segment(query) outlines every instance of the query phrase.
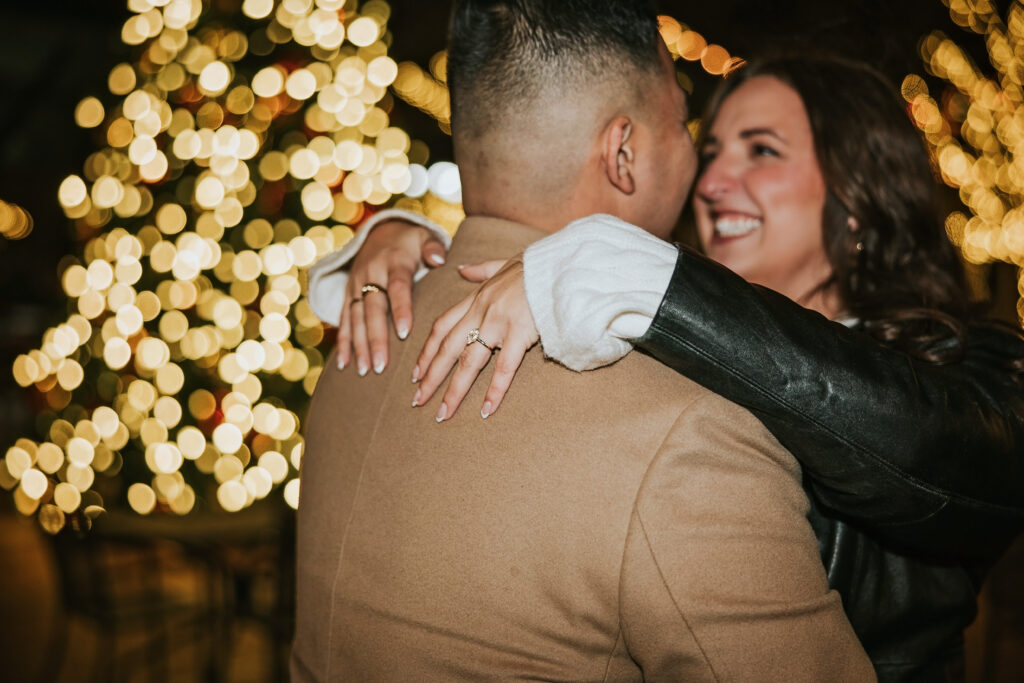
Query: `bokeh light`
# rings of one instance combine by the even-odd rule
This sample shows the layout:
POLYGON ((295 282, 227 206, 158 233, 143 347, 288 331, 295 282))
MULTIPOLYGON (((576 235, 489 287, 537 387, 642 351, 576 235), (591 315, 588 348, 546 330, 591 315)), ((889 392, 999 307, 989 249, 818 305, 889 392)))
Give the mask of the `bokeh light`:
MULTIPOLYGON (((382 0, 248 0, 215 8, 198 0, 132 0, 121 33, 134 58, 109 70, 106 91, 79 100, 72 115, 77 126, 91 129, 99 147, 57 188, 56 199, 82 241, 80 251, 62 262, 59 279, 70 305, 67 320, 45 332, 40 347, 18 355, 11 370, 18 384, 42 397, 41 439, 20 439, 1 460, 0 483, 12 492, 16 507, 54 534, 73 520, 91 519, 107 505, 122 505, 140 514, 185 515, 206 504, 235 512, 276 493, 291 507, 298 506, 304 408, 322 371, 330 338, 309 308, 305 268, 350 240, 357 223, 384 205, 422 212, 453 232, 462 217, 459 171, 450 162, 430 163, 428 148, 391 123, 395 96, 428 113, 448 132, 450 115, 443 50, 424 67, 389 57, 391 8, 382 0), (238 9, 236 27, 225 7, 238 9)), ((681 23, 662 17, 661 30, 674 57, 698 62, 713 74, 725 72, 737 59, 681 23)), ((31 216, 12 203, 0 203, 0 233, 11 240, 31 230, 31 216)))
MULTIPOLYGON (((921 75, 908 74, 900 88, 913 120, 924 135, 944 183, 956 189, 969 214, 954 210, 946 218, 946 232, 968 263, 977 266, 1000 261, 1024 268, 1024 123, 1024 85, 1019 67, 1024 56, 1024 6, 1014 2, 1004 19, 990 2, 947 1, 954 22, 984 37, 994 75, 986 76, 958 44, 939 31, 928 35, 919 44, 926 71, 949 84, 942 93, 933 96, 921 75)), ((1024 298, 1017 305, 1024 322, 1024 298)), ((1024 274, 1021 275, 1019 290, 1024 297, 1024 274)))
MULTIPOLYGON (((106 94, 91 95, 78 102, 73 115, 78 126, 94 129, 103 146, 87 159, 82 172, 65 178, 56 192, 59 205, 85 240, 81 254, 63 262, 59 279, 73 311, 65 322, 47 331, 39 348, 17 356, 11 371, 19 385, 41 393, 56 418, 41 441, 23 439, 3 457, 3 484, 16 493, 17 506, 53 533, 97 506, 84 498, 101 473, 126 477, 126 459, 142 460, 150 476, 126 482, 123 503, 138 513, 188 514, 203 499, 235 512, 281 488, 294 507, 301 415, 325 360, 321 346, 330 342, 307 304, 303 269, 348 240, 367 207, 391 203, 424 177, 427 169, 409 170, 411 140, 390 124, 388 87, 397 79, 399 67, 387 54, 389 8, 385 2, 243 0, 240 10, 253 24, 244 34, 230 26, 230 16, 209 21, 207 4, 192 0, 155 3, 132 1, 120 36, 136 50, 136 59, 110 68, 106 94), (263 45, 257 59, 249 58, 250 45, 263 45), (300 215, 293 215, 289 198, 294 196, 300 215)), ((0 202, 0 234, 12 240, 29 234, 32 217, 11 202, 0 202)), ((427 161, 420 142, 418 161, 427 161)))

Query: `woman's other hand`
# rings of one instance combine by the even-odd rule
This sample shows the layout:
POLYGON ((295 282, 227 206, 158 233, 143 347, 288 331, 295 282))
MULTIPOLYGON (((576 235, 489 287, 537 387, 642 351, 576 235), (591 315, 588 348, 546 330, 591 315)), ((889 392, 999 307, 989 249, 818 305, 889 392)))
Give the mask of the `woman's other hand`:
POLYGON ((338 368, 345 367, 352 359, 353 351, 359 376, 365 375, 371 366, 379 375, 388 363, 388 340, 387 317, 390 308, 396 332, 400 339, 405 339, 412 325, 411 290, 417 270, 423 265, 433 267, 445 263, 446 249, 426 229, 403 221, 387 221, 374 228, 353 261, 346 287, 346 294, 337 332, 338 368), (380 290, 362 291, 366 285, 375 285, 380 290))
POLYGON ((498 271, 482 287, 437 319, 414 368, 412 381, 420 383, 413 400, 414 407, 428 402, 453 367, 458 364, 445 392, 436 417, 439 423, 455 413, 469 389, 493 353, 497 354, 495 369, 480 412, 484 419, 497 410, 525 354, 540 338, 528 304, 523 282, 523 266, 521 256, 504 263, 496 261, 460 268, 464 277, 477 282, 498 271), (475 329, 480 340, 467 341, 475 329))

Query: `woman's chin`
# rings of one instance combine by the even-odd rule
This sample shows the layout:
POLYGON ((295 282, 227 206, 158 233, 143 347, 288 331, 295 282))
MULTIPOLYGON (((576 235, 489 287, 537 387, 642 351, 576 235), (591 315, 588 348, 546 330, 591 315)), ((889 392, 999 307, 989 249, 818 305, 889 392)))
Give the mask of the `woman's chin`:
POLYGON ((705 254, 713 260, 735 272, 742 275, 743 271, 748 271, 757 264, 759 257, 758 248, 757 231, 739 235, 733 235, 727 236, 716 233, 704 245, 705 254))

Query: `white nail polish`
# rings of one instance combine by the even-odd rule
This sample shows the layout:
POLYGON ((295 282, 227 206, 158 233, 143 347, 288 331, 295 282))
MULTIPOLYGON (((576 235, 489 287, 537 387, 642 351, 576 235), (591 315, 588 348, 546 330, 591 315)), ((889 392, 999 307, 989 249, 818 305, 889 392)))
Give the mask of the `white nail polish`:
POLYGON ((440 407, 437 415, 435 419, 438 423, 443 422, 446 417, 447 406, 443 402, 440 407))
POLYGON ((368 368, 363 360, 357 363, 357 372, 360 377, 364 377, 368 372, 368 368))
POLYGON ((443 265, 445 262, 445 258, 439 254, 433 253, 428 258, 433 264, 438 265, 443 265))
POLYGON ((492 407, 491 403, 488 401, 484 403, 481 412, 481 417, 486 420, 491 414, 492 407))
POLYGON ((382 373, 385 367, 384 359, 379 358, 374 361, 374 372, 378 375, 382 373))
POLYGON ((339 371, 344 369, 346 367, 346 363, 339 357, 338 356, 337 363, 337 368, 339 371))
POLYGON ((405 340, 408 337, 409 331, 407 327, 404 323, 400 323, 397 327, 396 331, 398 336, 401 340, 405 340))

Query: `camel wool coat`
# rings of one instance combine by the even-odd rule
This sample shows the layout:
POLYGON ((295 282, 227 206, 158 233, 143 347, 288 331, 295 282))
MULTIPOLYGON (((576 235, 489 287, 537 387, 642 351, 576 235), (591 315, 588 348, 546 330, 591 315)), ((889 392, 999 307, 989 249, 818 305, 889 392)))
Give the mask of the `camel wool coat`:
POLYGON ((389 369, 360 379, 351 365, 339 373, 329 361, 315 391, 306 429, 298 518, 297 623, 291 665, 293 682, 336 681, 544 680, 549 681, 873 681, 871 665, 843 613, 838 595, 828 587, 796 461, 750 413, 637 352, 597 372, 574 373, 531 351, 499 411, 484 421, 478 413, 487 382, 476 382, 459 413, 441 425, 434 420, 441 393, 425 407, 411 409, 411 371, 433 319, 473 290, 454 265, 513 256, 545 233, 504 220, 470 217, 460 226, 446 265, 417 284, 413 331, 408 341, 391 340, 389 369))

